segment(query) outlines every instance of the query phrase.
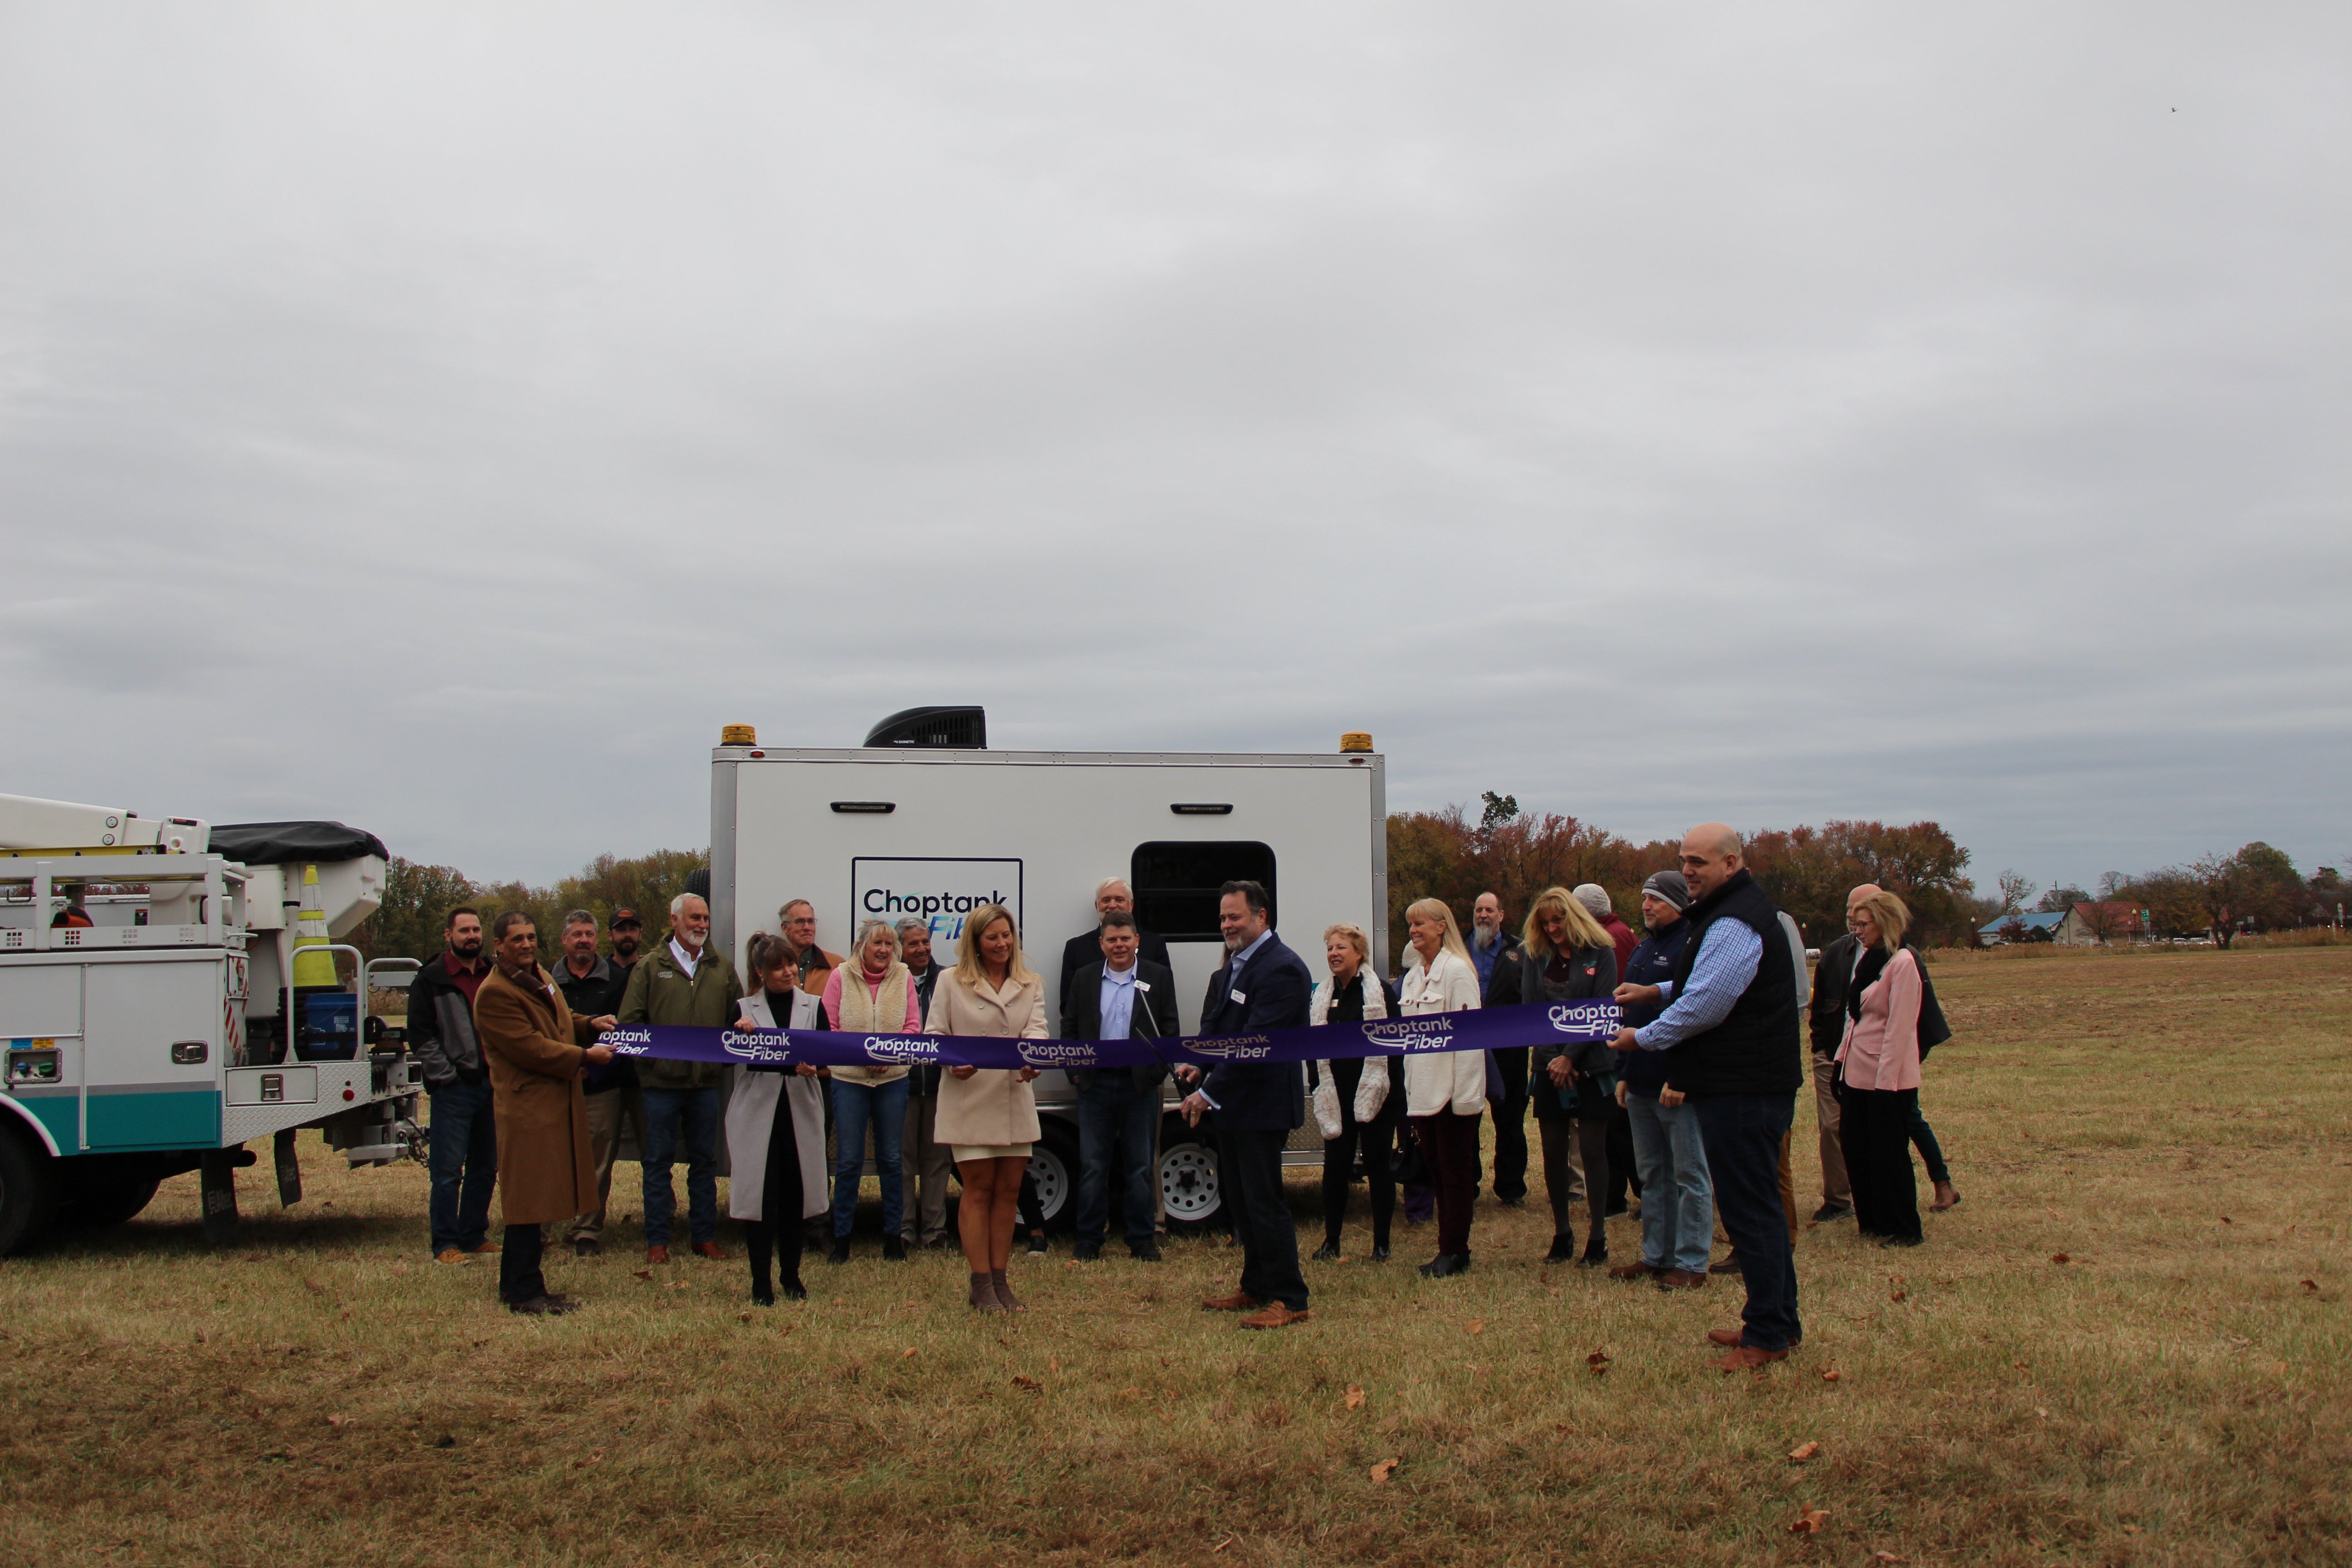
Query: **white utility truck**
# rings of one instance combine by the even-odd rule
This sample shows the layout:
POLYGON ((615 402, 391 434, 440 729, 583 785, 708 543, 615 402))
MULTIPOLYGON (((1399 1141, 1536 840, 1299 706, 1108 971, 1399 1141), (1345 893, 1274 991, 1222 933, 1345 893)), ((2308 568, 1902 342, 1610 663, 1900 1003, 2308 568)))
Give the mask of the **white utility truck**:
POLYGON ((317 1125, 352 1164, 384 1164, 421 1148, 415 1118, 419 1086, 398 1049, 373 1049, 383 1031, 367 1012, 370 985, 404 985, 414 960, 368 962, 340 941, 378 907, 386 868, 384 847, 372 836, 330 822, 215 826, 194 819, 142 817, 123 809, 0 795, 0 1256, 37 1240, 51 1225, 115 1225, 140 1212, 164 1177, 201 1170, 206 1237, 224 1240, 236 1224, 234 1170, 256 1162, 246 1142, 273 1139, 280 1203, 299 1201, 294 1131, 317 1125), (339 978, 337 954, 351 958, 357 990, 339 978))
MULTIPOLYGON (((1064 943, 1096 925, 1093 900, 1103 879, 1120 876, 1133 888, 1139 925, 1168 942, 1184 1032, 1197 1031, 1208 981, 1222 961, 1217 889, 1227 879, 1254 879, 1267 888, 1278 932, 1320 975, 1323 930, 1341 921, 1363 928, 1381 973, 1387 972, 1384 763, 1366 734, 1348 734, 1336 754, 1009 752, 987 750, 982 710, 930 708, 891 716, 854 750, 760 747, 752 726, 730 726, 713 752, 711 902, 715 939, 739 959, 751 932, 776 930, 784 902, 807 898, 817 909, 822 944, 842 952, 864 918, 926 920, 939 961, 952 965, 965 912, 987 901, 1013 910, 1028 962, 1044 978, 1050 1008, 1059 996, 1064 943)), ((1073 1089, 1057 1070, 1036 1081, 1044 1135, 1030 1169, 1049 1223, 1075 1209, 1077 1144, 1073 1089)), ((1171 1084, 1159 1161, 1162 1200, 1171 1223, 1203 1222, 1220 1207, 1213 1155, 1174 1112, 1171 1084)), ((1322 1143, 1310 1121, 1292 1139, 1292 1163, 1320 1163, 1322 1143)))

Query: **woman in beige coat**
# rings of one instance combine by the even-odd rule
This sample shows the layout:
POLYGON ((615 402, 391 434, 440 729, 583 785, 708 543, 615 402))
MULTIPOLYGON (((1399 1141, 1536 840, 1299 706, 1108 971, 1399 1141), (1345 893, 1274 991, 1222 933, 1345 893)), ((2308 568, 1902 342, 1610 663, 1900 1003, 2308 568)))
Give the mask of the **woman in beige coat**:
MULTIPOLYGON (((1009 1288, 1008 1272, 1021 1182, 1040 1130, 1031 1081, 1039 1075, 1035 1068, 983 1070, 959 1064, 942 1077, 935 1121, 937 1141, 950 1145, 963 1190, 960 1209, 960 1232, 971 1275, 969 1305, 982 1311, 1026 1310, 1009 1288)), ((959 963, 936 984, 925 1032, 931 1034, 1044 1039, 1047 1031, 1042 981, 1023 960, 1014 918, 1005 908, 990 903, 967 915, 959 944, 959 963)))
MULTIPOLYGON (((1438 1256, 1419 1269, 1425 1277, 1443 1278, 1466 1270, 1470 1267, 1469 1236, 1476 1181, 1479 1118, 1486 1104, 1486 1054, 1477 1050, 1409 1053, 1404 1061, 1405 1106, 1436 1187, 1439 1227, 1438 1256)), ((1408 934, 1414 959, 1401 985, 1401 1016, 1412 1016, 1476 1009, 1481 1005, 1479 980, 1450 907, 1438 899, 1423 899, 1407 908, 1408 934)))

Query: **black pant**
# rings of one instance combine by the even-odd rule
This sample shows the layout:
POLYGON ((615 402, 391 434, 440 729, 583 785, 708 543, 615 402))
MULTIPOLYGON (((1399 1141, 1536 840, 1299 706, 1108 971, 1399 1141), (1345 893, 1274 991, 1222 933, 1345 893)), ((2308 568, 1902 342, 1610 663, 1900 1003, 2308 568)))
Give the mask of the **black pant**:
POLYGON ((1295 1310, 1306 1310, 1309 1300, 1299 1265, 1294 1223, 1284 1194, 1282 1152, 1288 1137, 1281 1131, 1220 1131, 1219 1140, 1223 1152, 1222 1175, 1234 1178, 1233 1186, 1224 1190, 1239 1200, 1233 1206, 1235 1234, 1244 1254, 1240 1290, 1258 1302, 1279 1302, 1295 1310))
POLYGON ((1342 1129, 1339 1136, 1325 1142, 1322 1181, 1322 1202, 1326 1240, 1334 1247, 1339 1244, 1356 1160, 1360 1152, 1370 1186, 1373 1244, 1381 1248, 1390 1246, 1396 1192, 1390 1150, 1402 1114, 1403 1090, 1392 1084, 1378 1115, 1369 1124, 1357 1121, 1354 1102, 1363 1068, 1360 1060, 1332 1062, 1332 1076, 1341 1109, 1342 1129))
POLYGON ((1603 1207, 1611 1213, 1628 1206, 1627 1194, 1638 1196, 1643 1193, 1633 1146, 1631 1115, 1625 1107, 1614 1103, 1612 1096, 1606 1143, 1608 1164, 1608 1191, 1603 1207))
POLYGON ((548 1294, 542 1270, 542 1229, 538 1224, 507 1226, 500 1258, 499 1293, 501 1300, 510 1305, 530 1300, 548 1294))
POLYGON ((1802 1336, 1790 1226, 1780 1191, 1780 1152, 1793 1119, 1794 1090, 1782 1094, 1694 1096, 1688 1102, 1696 1109, 1721 1222, 1740 1261, 1747 1298, 1743 1311, 1742 1344, 1769 1351, 1785 1350, 1802 1336))
POLYGON ((1842 1088, 1840 1138, 1848 1166, 1858 1227, 1864 1234, 1915 1241, 1923 1236, 1910 1153, 1913 1120, 1916 1112, 1917 1090, 1864 1090, 1846 1085, 1842 1088))
POLYGON ((1492 1053, 1506 1095, 1500 1101, 1489 1100, 1488 1111, 1496 1132, 1492 1189, 1496 1198, 1511 1203, 1524 1199, 1528 1192, 1528 1147, 1525 1123, 1529 1107, 1528 1089, 1529 1048, 1498 1049, 1492 1053))
POLYGON ((1571 1119, 1538 1119, 1545 1180, 1557 1237, 1571 1236, 1569 1193, 1574 1177, 1569 1162, 1571 1139, 1580 1152, 1584 1166, 1584 1194, 1588 1207, 1588 1242, 1605 1251, 1606 1180, 1613 1166, 1607 1146, 1609 1123, 1604 1118, 1571 1119))
POLYGON ((761 1175, 761 1220, 745 1222, 751 1290, 755 1300, 772 1300, 772 1254, 780 1264, 787 1289, 800 1288, 799 1269, 807 1230, 803 1216, 805 1197, 789 1085, 778 1099, 767 1145, 766 1162, 761 1175))
POLYGON ((1916 1106, 1916 1090, 1910 1091, 1913 1102, 1908 1129, 1908 1139, 1917 1148, 1931 1183, 1942 1184, 1949 1182, 1949 1173, 1937 1140, 1932 1129, 1916 1106))

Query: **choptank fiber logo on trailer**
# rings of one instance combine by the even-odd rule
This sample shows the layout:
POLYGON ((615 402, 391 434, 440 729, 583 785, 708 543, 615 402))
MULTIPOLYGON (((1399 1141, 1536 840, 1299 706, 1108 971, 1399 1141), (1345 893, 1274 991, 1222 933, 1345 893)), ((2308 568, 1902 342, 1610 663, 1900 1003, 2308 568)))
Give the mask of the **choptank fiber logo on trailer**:
POLYGON ((953 963, 953 944, 961 938, 966 915, 983 905, 995 902, 1011 910, 1026 942, 1027 924, 1023 908, 1023 860, 1013 858, 854 858, 851 908, 855 920, 883 919, 894 923, 911 917, 927 922, 940 962, 953 963))

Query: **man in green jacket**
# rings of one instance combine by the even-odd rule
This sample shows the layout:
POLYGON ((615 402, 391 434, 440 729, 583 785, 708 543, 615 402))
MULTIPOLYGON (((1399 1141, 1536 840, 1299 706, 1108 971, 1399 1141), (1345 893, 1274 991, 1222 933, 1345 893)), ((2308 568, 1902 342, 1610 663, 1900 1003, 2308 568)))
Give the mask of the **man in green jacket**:
MULTIPOLYGON (((710 1259, 727 1257, 717 1242, 716 1171, 722 1068, 718 1065, 643 1058, 635 1065, 641 1089, 645 1134, 642 1166, 647 1261, 667 1263, 675 1203, 670 1172, 682 1140, 688 1170, 688 1216, 692 1251, 710 1259)), ((633 968, 617 1016, 621 1023, 724 1028, 738 1018, 742 988, 727 957, 708 945, 711 920, 704 899, 681 893, 670 904, 671 930, 667 940, 633 968)))

